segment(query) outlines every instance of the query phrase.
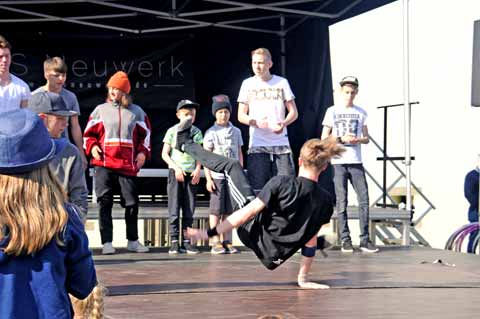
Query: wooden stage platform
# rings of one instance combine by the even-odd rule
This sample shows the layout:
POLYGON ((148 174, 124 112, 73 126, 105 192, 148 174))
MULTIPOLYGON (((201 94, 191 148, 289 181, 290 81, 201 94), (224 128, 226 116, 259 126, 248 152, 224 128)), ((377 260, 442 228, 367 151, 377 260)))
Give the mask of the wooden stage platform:
POLYGON ((330 290, 302 290, 295 285, 300 256, 296 255, 275 271, 266 270, 249 250, 240 254, 213 256, 205 250, 199 255, 169 255, 165 248, 157 248, 147 254, 132 254, 121 250, 118 254, 110 256, 99 255, 97 250, 94 257, 99 278, 110 289, 105 304, 106 318, 171 318, 178 319, 207 318, 254 319, 267 314, 276 315, 281 319, 330 318, 436 318, 475 318, 480 314, 480 256, 418 247, 383 247, 379 254, 366 254, 357 251, 353 254, 344 254, 337 250, 330 250, 326 259, 318 253, 310 275, 311 279, 331 286, 330 290))

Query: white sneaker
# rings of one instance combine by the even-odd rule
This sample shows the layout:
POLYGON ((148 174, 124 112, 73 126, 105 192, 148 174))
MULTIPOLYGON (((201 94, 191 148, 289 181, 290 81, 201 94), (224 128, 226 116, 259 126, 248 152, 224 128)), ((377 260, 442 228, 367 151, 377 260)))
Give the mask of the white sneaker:
POLYGON ((145 253, 149 251, 149 248, 143 245, 137 240, 135 241, 128 241, 127 248, 128 251, 131 251, 139 253, 145 253))
POLYGON ((116 249, 112 246, 112 242, 107 242, 103 244, 102 254, 106 255, 111 254, 115 254, 116 249))

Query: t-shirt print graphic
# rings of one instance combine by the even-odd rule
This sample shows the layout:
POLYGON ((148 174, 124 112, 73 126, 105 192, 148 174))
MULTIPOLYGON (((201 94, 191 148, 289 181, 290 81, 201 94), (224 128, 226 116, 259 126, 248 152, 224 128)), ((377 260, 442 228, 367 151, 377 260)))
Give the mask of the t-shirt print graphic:
POLYGON ((259 89, 253 89, 249 90, 248 95, 249 101, 256 100, 260 101, 265 100, 276 100, 283 101, 285 100, 284 93, 282 88, 261 88, 259 89))
POLYGON ((341 137, 347 135, 351 135, 356 136, 358 135, 359 121, 358 119, 342 119, 335 121, 335 125, 337 133, 337 136, 341 137))

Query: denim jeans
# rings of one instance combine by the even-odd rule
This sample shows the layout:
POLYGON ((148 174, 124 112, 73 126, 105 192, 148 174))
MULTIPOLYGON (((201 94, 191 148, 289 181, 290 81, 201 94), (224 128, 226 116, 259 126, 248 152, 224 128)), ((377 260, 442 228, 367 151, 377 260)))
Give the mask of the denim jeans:
MULTIPOLYGON (((467 252, 470 253, 475 253, 475 240, 479 233, 478 229, 477 231, 471 232, 469 236, 467 247, 467 252)), ((468 218, 470 223, 478 223, 478 212, 476 211, 473 211, 469 212, 469 218, 468 218)))
POLYGON ((476 237, 479 235, 479 231, 475 231, 470 233, 467 248, 467 252, 470 253, 474 253, 475 255, 475 248, 476 248, 474 244, 475 242, 476 237))
POLYGON ((334 182, 336 198, 336 207, 342 242, 351 240, 348 224, 347 208, 348 204, 348 181, 350 181, 356 193, 359 207, 360 238, 360 242, 363 243, 369 239, 369 200, 368 189, 364 169, 362 164, 334 164, 334 182))
POLYGON ((283 154, 254 153, 248 154, 247 165, 249 182, 257 195, 266 183, 273 177, 279 175, 295 175, 295 169, 291 153, 283 154))

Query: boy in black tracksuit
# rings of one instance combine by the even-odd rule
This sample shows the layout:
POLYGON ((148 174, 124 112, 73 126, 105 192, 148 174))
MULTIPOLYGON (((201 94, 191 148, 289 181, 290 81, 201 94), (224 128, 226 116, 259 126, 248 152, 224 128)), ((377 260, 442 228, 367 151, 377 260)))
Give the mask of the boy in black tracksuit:
POLYGON ((189 228, 186 235, 192 239, 204 239, 229 231, 236 226, 239 238, 246 246, 253 250, 262 263, 270 270, 277 268, 295 253, 298 249, 302 249, 303 256, 298 277, 299 287, 311 289, 327 289, 329 286, 307 281, 307 276, 312 264, 316 249, 317 241, 317 234, 323 224, 328 223, 333 212, 333 199, 327 192, 320 187, 317 181, 320 174, 326 167, 331 157, 340 155, 344 148, 336 144, 334 139, 321 140, 313 139, 306 142, 300 152, 298 177, 290 176, 276 176, 267 183, 256 198, 245 174, 238 161, 214 154, 193 143, 188 133, 191 122, 187 119, 180 123, 176 147, 189 154, 210 170, 218 172, 225 172, 229 177, 229 184, 232 196, 232 202, 235 212, 216 227, 207 231, 189 228))

